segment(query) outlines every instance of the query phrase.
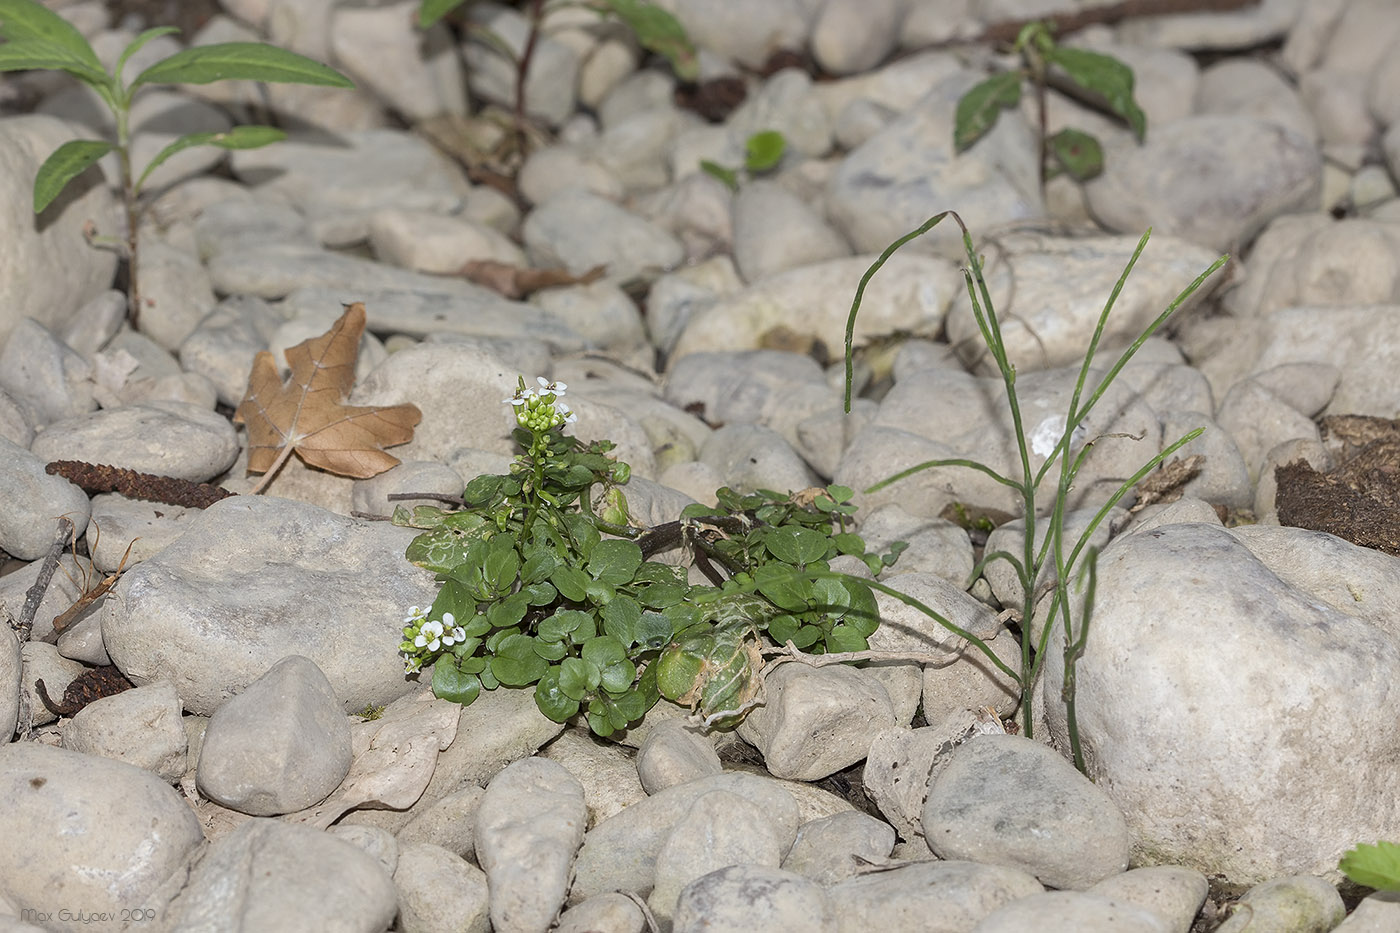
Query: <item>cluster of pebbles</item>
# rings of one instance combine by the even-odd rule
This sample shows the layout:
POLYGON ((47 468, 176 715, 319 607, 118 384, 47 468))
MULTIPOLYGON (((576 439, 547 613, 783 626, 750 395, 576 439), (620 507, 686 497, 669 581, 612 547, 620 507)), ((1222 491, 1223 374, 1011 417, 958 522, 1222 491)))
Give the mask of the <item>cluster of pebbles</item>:
MULTIPOLYGON (((1400 755, 1400 545, 1280 524, 1280 466, 1345 467, 1352 450, 1319 424, 1368 424, 1383 441, 1400 413, 1400 15, 1390 0, 1284 1, 1096 25, 1066 38, 1132 66, 1147 139, 1051 90, 1048 125, 1090 129, 1105 145, 1105 173, 1088 184, 1039 183, 1032 95, 967 152, 952 150, 953 111, 963 92, 1011 60, 977 37, 989 21, 1043 13, 1048 3, 959 4, 895 0, 665 0, 700 48, 701 90, 684 88, 621 27, 574 8, 549 13, 525 88, 526 113, 543 129, 507 191, 488 182, 511 132, 472 115, 514 102, 514 72, 501 55, 442 26, 414 29, 415 1, 228 0, 196 35, 150 40, 126 74, 189 44, 264 38, 336 66, 357 80, 355 91, 233 82, 147 91, 132 116, 138 165, 178 135, 276 115, 292 138, 259 151, 186 150, 157 171, 140 238, 141 309, 134 328, 114 284, 118 260, 84 235, 119 231, 116 196, 96 170, 36 223, 30 205, 34 170, 65 139, 111 131, 96 96, 51 72, 7 77, 33 111, 0 120, 0 549, 0 610, 34 619, 26 642, 0 631, 0 789, 0 921, 6 929, 638 931, 754 930, 1145 931, 1400 930, 1400 902, 1375 894, 1346 916, 1336 860, 1355 843, 1400 838, 1394 767, 1400 755), (395 653, 405 613, 434 599, 435 579, 402 558, 413 531, 384 522, 394 493, 450 494, 513 457, 509 397, 520 374, 566 382, 578 437, 615 441, 636 522, 658 525, 723 486, 796 490, 833 481, 859 489, 929 458, 974 458, 1019 476, 1011 417, 963 287, 961 241, 947 223, 895 255, 871 283, 855 329, 857 398, 844 410, 843 331, 859 277, 890 242, 946 208, 960 211, 985 255, 1035 467, 1053 452, 1097 316, 1146 226, 1156 232, 1117 301, 1094 376, 1223 251, 1235 256, 1123 370, 1081 429, 1092 448, 1067 502, 1067 527, 1082 530, 1126 476, 1190 429, 1195 467, 1164 494, 1124 499, 1100 526, 1093 628, 1077 670, 1077 717, 1092 782, 1069 764, 1059 639, 1050 644, 1032 736, 1006 733, 1016 691, 984 658, 902 603, 886 597, 872 647, 944 660, 770 669, 764 702, 733 735, 706 734, 665 702, 617 744, 545 719, 528 690, 495 689, 465 708, 435 698, 395 653), (351 405, 415 403, 424 417, 388 473, 356 481, 290 461, 263 495, 248 495, 246 436, 228 417, 245 393, 252 357, 319 335, 355 300, 369 310, 351 405), (86 492, 45 467, 57 459, 105 464, 243 492, 202 508, 86 492), (507 298, 462 274, 470 261, 565 272, 554 286, 507 298), (787 140, 781 164, 730 189, 698 165, 740 166, 749 136, 768 129, 787 140), (65 553, 35 612, 24 606, 62 529, 84 545, 65 553), (97 587, 105 596, 60 635, 52 621, 97 587)), ((982 473, 944 467, 857 497, 859 530, 873 548, 910 542, 882 581, 937 608, 1016 667, 1021 648, 1000 607, 1021 605, 1020 581, 994 565, 969 588, 975 542, 949 515, 967 508, 1003 519, 979 549, 1019 551, 1021 503, 982 473)), ((110 22, 103 2, 56 3, 109 63, 145 23, 110 22)), ((476 2, 466 15, 519 49, 529 24, 517 10, 476 2)))

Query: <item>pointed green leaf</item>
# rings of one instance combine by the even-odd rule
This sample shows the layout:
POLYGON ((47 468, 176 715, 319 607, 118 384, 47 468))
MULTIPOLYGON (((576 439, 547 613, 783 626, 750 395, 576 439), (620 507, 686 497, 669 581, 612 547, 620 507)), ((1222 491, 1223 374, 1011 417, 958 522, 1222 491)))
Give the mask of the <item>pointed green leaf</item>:
POLYGON ((1110 56, 1074 47, 1055 46, 1046 52, 1046 60, 1058 66, 1075 85, 1102 99, 1109 110, 1127 122, 1139 141, 1145 137, 1146 116, 1133 98, 1134 76, 1131 68, 1110 56))
POLYGON ((963 152, 989 131, 995 124, 1002 110, 1014 107, 1019 103, 1022 77, 1019 72, 1012 71, 997 74, 974 86, 959 100, 955 114, 954 145, 957 152, 963 152))
POLYGON ((1077 181, 1086 181, 1101 173, 1103 166, 1103 155, 1101 146, 1094 137, 1081 131, 1066 128, 1053 135, 1048 141, 1048 148, 1051 155, 1067 174, 1077 181))
POLYGON ((72 140, 60 146, 41 166, 36 175, 34 186, 34 213, 40 213, 53 202, 70 182, 115 147, 111 142, 96 140, 72 140))
MULTIPOLYGON (((695 82, 699 76, 699 68, 696 50, 680 22, 668 11, 654 4, 637 0, 601 0, 602 4, 626 23, 643 47, 666 58, 679 78, 684 82, 695 82)), ((425 7, 432 0, 424 0, 425 7)))
POLYGON ((64 18, 33 0, 0 0, 0 36, 14 43, 33 41, 49 44, 61 51, 73 60, 100 74, 106 73, 91 46, 78 30, 64 18))
POLYGON ((116 64, 113 74, 119 82, 127 61, 143 47, 154 38, 180 32, 176 27, 156 27, 144 31, 123 50, 116 64))
POLYGON ((100 67, 94 67, 57 44, 42 40, 29 39, 0 45, 0 72, 43 69, 64 71, 95 87, 110 85, 110 79, 100 67))
POLYGON ((1355 883, 1380 890, 1400 891, 1400 844, 1380 840, 1375 845, 1359 844, 1344 854, 1339 863, 1340 870, 1355 883))
POLYGON ((422 0, 418 10, 417 17, 418 25, 422 28, 426 28, 434 24, 447 14, 463 4, 466 0, 422 0))
MULTIPOLYGON (((736 172, 710 160, 701 160, 699 165, 702 170, 724 184, 732 191, 737 191, 739 186, 736 172)), ((698 504, 698 511, 705 514, 709 511, 708 507, 698 504)))
POLYGON ((194 47, 175 54, 149 67, 130 83, 132 87, 148 84, 172 84, 181 83, 204 84, 227 79, 236 79, 342 87, 354 87, 352 81, 334 69, 292 52, 264 43, 233 42, 194 47))
POLYGON ((178 152, 197 146, 208 145, 226 149, 253 149, 286 139, 286 132, 272 127, 256 125, 235 126, 225 132, 205 132, 186 134, 168 145, 151 160, 136 183, 136 190, 140 191, 150 173, 178 152))

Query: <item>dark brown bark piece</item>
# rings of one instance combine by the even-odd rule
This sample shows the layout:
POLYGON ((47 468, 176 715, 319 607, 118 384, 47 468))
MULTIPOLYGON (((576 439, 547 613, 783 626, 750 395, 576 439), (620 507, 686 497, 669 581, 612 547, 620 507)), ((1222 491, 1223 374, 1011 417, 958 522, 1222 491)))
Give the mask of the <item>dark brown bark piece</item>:
POLYGON ((60 460, 47 463, 46 472, 52 475, 61 475, 90 493, 118 492, 128 498, 161 502, 171 505, 202 509, 235 493, 220 487, 167 476, 146 473, 116 466, 69 460, 60 460))
POLYGON ((1400 429, 1393 429, 1389 434, 1377 433, 1378 439, 1368 442, 1353 456, 1328 473, 1320 473, 1304 460, 1276 467, 1277 496, 1276 503, 1280 524, 1327 532, 1355 544, 1400 557, 1400 429))
POLYGON ((134 685, 113 665, 90 669, 77 677, 66 688, 61 702, 56 702, 48 695, 43 679, 36 681, 35 687, 41 701, 52 714, 63 716, 72 716, 93 701, 132 689, 134 685))

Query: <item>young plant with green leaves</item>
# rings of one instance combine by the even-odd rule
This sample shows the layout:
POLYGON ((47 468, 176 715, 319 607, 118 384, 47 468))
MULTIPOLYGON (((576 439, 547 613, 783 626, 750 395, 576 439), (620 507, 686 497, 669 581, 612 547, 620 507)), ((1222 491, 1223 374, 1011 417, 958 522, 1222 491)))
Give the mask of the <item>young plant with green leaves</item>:
POLYGON ((1047 180, 1063 172, 1081 183, 1101 173, 1103 165, 1102 147, 1094 136, 1068 127, 1050 136, 1047 127, 1047 92, 1052 86, 1093 107, 1123 119, 1140 142, 1146 134, 1146 117, 1133 96, 1134 75, 1128 66, 1108 55, 1057 44, 1047 23, 1035 22, 1023 27, 1012 46, 1021 58, 1020 68, 996 74, 976 85, 959 100, 955 115, 954 142, 957 153, 965 151, 994 127, 1003 110, 1019 106, 1023 83, 1029 82, 1035 91, 1038 121, 1040 186, 1043 193, 1047 180))
POLYGON ((1375 845, 1359 844, 1344 854, 1339 863, 1339 869, 1354 883, 1379 890, 1390 891, 1400 891, 1400 844, 1379 840, 1375 845))
POLYGON ((1035 468, 1016 391, 1016 370, 1007 353, 1000 322, 983 277, 983 263, 961 218, 952 211, 941 213, 888 247, 860 279, 846 328, 846 408, 849 412, 852 385, 854 326, 867 283, 896 251, 949 217, 961 228, 967 261, 963 274, 975 318, 1005 387, 1020 467, 1019 476, 1007 476, 983 462, 962 458, 931 460, 909 467, 866 489, 869 494, 929 468, 952 466, 974 469, 1016 492, 1020 500, 1025 527, 1021 554, 999 551, 986 554, 973 570, 970 585, 990 562, 1002 560, 1013 566, 1024 594, 1019 609, 1021 652, 1019 670, 1014 670, 997 658, 986 643, 963 631, 938 612, 876 582, 869 585, 921 610, 983 652, 992 664, 1014 679, 1021 691, 1020 722, 1026 736, 1033 735, 1032 695, 1048 652, 1052 631, 1061 630, 1065 673, 1062 693, 1071 748, 1077 768, 1085 770, 1075 714, 1075 664, 1085 649, 1092 615, 1097 551, 1088 544, 1094 532, 1121 498, 1176 451, 1200 435, 1202 428, 1186 434, 1150 458, 1107 499, 1075 541, 1067 540, 1064 527, 1069 493, 1096 440, 1084 438, 1083 422, 1137 351, 1204 282, 1229 259, 1223 255, 1182 291, 1091 386, 1093 364, 1110 312, 1151 234, 1145 233, 1103 307, 1081 365, 1058 442, 1039 469, 1035 468), (1041 591, 1036 582, 1054 576, 1054 586, 1038 638, 1034 637, 1032 623, 1041 591), (1053 500, 1049 505, 1048 528, 1038 547, 1036 528, 1046 510, 1041 493, 1042 482, 1058 467, 1053 500), (1070 586, 1081 585, 1085 600, 1077 619, 1070 586))
POLYGON ((178 152, 197 146, 213 146, 226 149, 254 149, 285 138, 285 132, 269 126, 244 125, 222 132, 189 133, 168 144, 137 175, 131 161, 131 111, 134 98, 144 87, 167 84, 203 84, 229 79, 350 87, 354 84, 334 69, 297 54, 267 44, 243 42, 224 43, 185 49, 149 66, 127 82, 122 75, 129 60, 152 39, 177 32, 173 27, 156 27, 142 32, 123 50, 111 71, 105 68, 86 39, 68 21, 33 0, 0 0, 0 38, 7 40, 0 48, 0 71, 47 69, 65 71, 91 88, 114 115, 115 139, 79 139, 62 144, 41 166, 35 178, 33 204, 36 214, 48 207, 72 181, 109 152, 117 153, 126 226, 124 247, 128 266, 129 317, 134 327, 140 314, 138 231, 144 207, 141 198, 151 173, 178 152))
POLYGON ((443 587, 430 608, 411 607, 399 648, 410 675, 431 665, 434 694, 468 705, 486 688, 535 686, 536 705, 549 718, 563 723, 583 711, 592 731, 606 737, 640 719, 662 696, 695 709, 713 725, 737 723, 761 688, 762 652, 775 641, 793 641, 813 651, 862 649, 878 622, 872 593, 862 582, 802 580, 805 571, 824 570, 837 554, 854 554, 875 572, 895 559, 867 554, 862 540, 846 528, 852 490, 834 487, 797 496, 720 490, 718 507, 690 506, 678 521, 645 530, 630 526, 626 498, 619 487, 631 476, 627 465, 608 458, 609 442, 582 444, 562 431, 574 417, 562 400, 566 385, 539 380, 538 390, 521 381, 510 403, 516 411, 515 438, 524 450, 506 475, 481 475, 466 485, 461 511, 424 507, 395 510, 395 523, 427 529, 409 544, 407 559, 438 574, 443 587), (690 586, 685 567, 650 560, 656 552, 686 545, 713 586, 690 586))
POLYGON ((702 160, 699 165, 701 169, 722 182, 733 191, 738 191, 742 174, 749 177, 770 171, 780 163, 786 149, 786 139, 780 131, 766 130, 751 135, 745 143, 745 161, 741 169, 728 168, 710 160, 702 160))

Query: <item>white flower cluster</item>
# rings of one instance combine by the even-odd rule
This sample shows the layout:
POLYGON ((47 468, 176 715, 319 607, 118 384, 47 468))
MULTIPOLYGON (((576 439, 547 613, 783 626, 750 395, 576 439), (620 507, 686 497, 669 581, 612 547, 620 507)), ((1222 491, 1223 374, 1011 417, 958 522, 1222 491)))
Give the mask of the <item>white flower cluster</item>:
POLYGON ((575 423, 577 415, 561 400, 567 388, 566 383, 549 381, 537 376, 538 390, 521 386, 512 397, 502 400, 515 408, 517 420, 521 426, 533 431, 545 431, 564 424, 575 423))
POLYGON ((422 665, 431 655, 466 640, 466 633, 463 627, 457 624, 453 613, 445 612, 440 620, 427 620, 426 611, 417 606, 411 606, 404 620, 403 634, 404 638, 400 645, 400 653, 405 659, 406 673, 415 673, 421 670, 422 665))

